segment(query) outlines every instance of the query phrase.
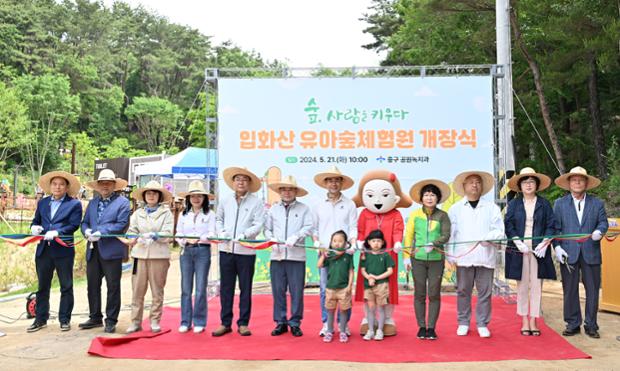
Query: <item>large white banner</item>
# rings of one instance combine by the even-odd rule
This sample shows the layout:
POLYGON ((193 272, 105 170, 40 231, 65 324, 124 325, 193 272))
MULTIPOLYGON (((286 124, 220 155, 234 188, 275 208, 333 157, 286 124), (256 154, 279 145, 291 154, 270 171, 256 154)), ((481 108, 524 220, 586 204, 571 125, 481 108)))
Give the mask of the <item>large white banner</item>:
MULTIPOLYGON (((467 170, 482 170, 493 173, 492 76, 461 76, 454 77, 356 78, 219 79, 218 92, 219 136, 219 174, 221 179, 222 170, 230 166, 246 167, 260 176, 293 175, 310 194, 300 200, 310 204, 325 196, 325 191, 314 184, 313 176, 334 164, 357 182, 368 169, 386 168, 397 175, 406 193, 416 181, 427 178, 435 178, 450 183, 458 173, 467 170)), ((219 197, 232 191, 221 181, 219 197)), ((345 192, 349 197, 355 194, 357 185, 345 192)), ((268 194, 265 187, 262 194, 267 200, 268 194)), ((491 191, 486 197, 494 197, 491 191)))

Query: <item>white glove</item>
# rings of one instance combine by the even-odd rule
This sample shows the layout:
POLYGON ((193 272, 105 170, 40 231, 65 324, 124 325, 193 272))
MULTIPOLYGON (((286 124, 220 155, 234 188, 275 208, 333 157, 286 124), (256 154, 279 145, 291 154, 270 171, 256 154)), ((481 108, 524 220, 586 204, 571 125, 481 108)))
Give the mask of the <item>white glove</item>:
POLYGON ((455 264, 457 263, 457 259, 456 258, 452 256, 446 255, 445 258, 450 264, 455 264))
POLYGON ((524 254, 530 252, 530 250, 526 244, 521 240, 513 240, 514 243, 520 252, 524 254))
POLYGON ((37 225, 33 225, 32 227, 31 225, 31 234, 34 235, 39 235, 43 232, 44 228, 41 226, 37 225))
POLYGON ((285 243, 285 246, 288 248, 293 248, 298 239, 297 236, 291 236, 289 237, 288 237, 285 243))
POLYGON ((481 245, 484 247, 491 248, 491 247, 495 247, 495 246, 493 242, 485 241, 481 241, 480 244, 481 245))
POLYGON ((568 256, 568 255, 565 250, 560 247, 561 246, 556 246, 555 249, 555 254, 556 258, 559 263, 564 264, 566 258, 567 260, 568 256))
POLYGON ((89 238, 92 234, 92 229, 88 228, 90 229, 86 229, 84 232, 84 237, 89 238))
POLYGON ((98 231, 94 233, 91 233, 88 237, 88 241, 94 242, 99 241, 101 237, 101 233, 98 231))
POLYGON ((187 240, 184 238, 177 238, 176 240, 180 246, 184 247, 187 243, 187 240))
POLYGON ((403 258, 403 267, 406 271, 410 271, 411 269, 411 260, 407 258, 403 258))
POLYGON ((546 238, 538 244, 534 250, 534 255, 539 258, 543 258, 545 255, 550 242, 550 239, 546 238))
POLYGON ((430 243, 424 246, 425 253, 429 254, 433 251, 434 247, 435 246, 431 243, 430 243))
POLYGON ((350 255, 352 255, 354 254, 356 250, 356 245, 354 244, 350 244, 349 242, 348 247, 345 252, 350 255))
POLYGON ((57 231, 49 231, 45 233, 44 240, 49 241, 54 240, 59 235, 57 231))
POLYGON ((398 241, 394 244, 393 250, 397 255, 402 249, 402 243, 399 241, 398 241))
POLYGON ((357 243, 357 250, 363 251, 365 249, 364 242, 363 240, 358 240, 357 243))
POLYGON ((141 236, 145 242, 145 243, 150 244, 149 241, 152 243, 152 242, 157 240, 159 238, 158 233, 154 232, 146 232, 148 233, 143 233, 141 236))
POLYGON ((228 239, 230 238, 230 234, 226 232, 221 232, 218 234, 218 238, 223 239, 228 239))
POLYGON ((321 245, 319 240, 315 241, 314 240, 313 247, 317 249, 318 249, 322 246, 321 245))
POLYGON ((601 231, 597 230, 595 230, 592 234, 591 238, 592 238, 593 241, 600 241, 602 239, 603 235, 601 231))

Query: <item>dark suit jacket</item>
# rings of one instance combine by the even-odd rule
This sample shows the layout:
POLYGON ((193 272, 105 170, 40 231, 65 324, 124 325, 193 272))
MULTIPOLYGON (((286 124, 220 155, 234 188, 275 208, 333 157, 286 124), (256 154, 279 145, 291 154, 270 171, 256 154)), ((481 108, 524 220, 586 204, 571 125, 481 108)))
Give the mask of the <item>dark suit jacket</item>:
MULTIPOLYGON (((546 236, 555 235, 555 219, 553 211, 549 201, 538 195, 534 211, 534 220, 532 236, 546 236)), ((525 231, 525 225, 526 213, 522 197, 513 199, 509 202, 504 222, 506 237, 511 238, 516 236, 523 238, 525 231)), ((509 241, 505 256, 505 274, 506 278, 511 279, 521 280, 523 259, 523 255, 516 247, 512 241, 509 241)), ((557 279, 556 274, 551 255, 551 248, 548 248, 543 258, 537 258, 539 279, 557 279)), ((532 246, 533 249, 543 240, 541 239, 532 239, 532 246)))
POLYGON ((31 225, 39 225, 43 227, 43 234, 49 231, 57 231, 62 240, 69 243, 72 247, 66 247, 61 245, 55 241, 40 241, 37 247, 36 256, 40 256, 42 254, 44 247, 49 245, 52 257, 67 257, 75 255, 75 251, 72 245, 74 241, 73 234, 79 227, 82 214, 82 206, 79 200, 70 197, 66 195, 53 218, 51 218, 51 196, 45 197, 38 202, 34 218, 31 225))
MULTIPOLYGON (((581 223, 578 222, 577 212, 574 207, 572 195, 569 194, 555 201, 554 209, 556 224, 556 230, 561 234, 589 234, 596 230, 604 234, 608 231, 608 223, 603 201, 589 194, 586 195, 583 215, 581 223)), ((579 253, 583 254, 586 264, 601 264, 601 258, 600 241, 593 241, 591 238, 586 241, 582 242, 563 240, 558 243, 568 254, 568 264, 575 264, 579 258, 579 253)))
MULTIPOLYGON (((99 220, 97 214, 99 202, 101 198, 97 196, 90 201, 87 207, 82 224, 81 229, 83 234, 87 229, 91 229, 93 233, 98 231, 102 234, 123 234, 127 229, 129 223, 130 205, 129 200, 123 196, 113 195, 112 199, 102 214, 99 220)), ((100 255, 105 260, 119 259, 126 257, 127 246, 116 237, 100 238, 97 244, 100 255)), ((91 249, 87 248, 86 259, 88 262, 91 258, 91 249)))

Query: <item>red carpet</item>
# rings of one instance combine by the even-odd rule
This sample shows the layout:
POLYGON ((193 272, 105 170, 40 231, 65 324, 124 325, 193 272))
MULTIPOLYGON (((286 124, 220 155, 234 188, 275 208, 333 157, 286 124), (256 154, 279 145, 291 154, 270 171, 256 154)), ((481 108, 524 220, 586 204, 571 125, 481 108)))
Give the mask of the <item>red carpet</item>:
POLYGON ((98 337, 93 340, 89 350, 90 354, 113 358, 152 359, 166 360, 189 359, 274 360, 326 360, 393 363, 402 362, 435 362, 490 361, 523 359, 532 360, 550 360, 590 358, 587 354, 574 347, 543 323, 539 323, 542 333, 541 337, 526 337, 519 334, 521 322, 514 305, 505 304, 500 298, 494 298, 492 322, 489 327, 493 337, 486 339, 479 338, 473 322, 469 336, 456 337, 456 296, 446 296, 442 298, 442 308, 437 331, 439 339, 434 341, 419 340, 415 337, 417 330, 411 296, 400 297, 401 303, 396 309, 395 319, 398 326, 399 335, 380 341, 363 341, 358 332, 362 309, 359 304, 354 307, 350 327, 354 333, 347 344, 339 343, 336 336, 333 343, 324 343, 317 334, 321 327, 318 296, 305 296, 305 316, 302 326, 304 336, 294 339, 290 333, 277 337, 269 336, 274 324, 272 320, 272 299, 270 295, 254 295, 250 327, 254 334, 249 337, 242 337, 235 332, 220 338, 211 337, 210 332, 219 325, 219 299, 215 298, 209 304, 208 331, 201 334, 188 333, 182 334, 177 332, 180 315, 180 308, 166 307, 162 319, 162 333, 153 335, 148 330, 148 322, 144 325, 146 331, 119 338, 98 337))

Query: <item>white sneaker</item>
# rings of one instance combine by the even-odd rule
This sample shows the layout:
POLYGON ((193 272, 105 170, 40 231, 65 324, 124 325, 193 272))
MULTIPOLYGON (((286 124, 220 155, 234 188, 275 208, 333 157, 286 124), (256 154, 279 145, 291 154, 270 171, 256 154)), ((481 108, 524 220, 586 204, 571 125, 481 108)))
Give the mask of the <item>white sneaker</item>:
POLYGON ((319 335, 320 337, 324 337, 328 332, 328 326, 326 322, 324 323, 323 324, 321 331, 320 329, 319 335))
POLYGON ((161 326, 160 328, 159 322, 154 320, 155 321, 151 321, 151 332, 156 333, 157 333, 161 331, 161 326))
POLYGON ((184 333, 188 332, 189 328, 189 327, 185 325, 181 325, 178 329, 179 334, 180 333, 184 333))
POLYGON ((127 328, 126 333, 128 334, 136 332, 143 330, 142 329, 140 325, 141 324, 133 323, 127 328))
POLYGON ((459 325, 457 329, 457 335, 460 336, 465 336, 468 334, 469 328, 468 326, 464 325, 459 325))
POLYGON ((351 332, 348 323, 345 328, 345 331, 346 335, 350 337, 351 336, 351 332))
POLYGON ((363 340, 364 340, 368 341, 373 339, 375 335, 373 331, 368 330, 366 334, 364 335, 363 340))
POLYGON ((491 337, 491 334, 488 328, 486 327, 478 327, 478 332, 480 337, 483 338, 487 338, 491 337))
POLYGON ((384 334, 382 330, 378 329, 375 334, 374 339, 375 340, 379 341, 384 339, 384 334))
POLYGON ((193 330, 194 333, 199 333, 203 332, 205 328, 202 326, 195 326, 193 330))

